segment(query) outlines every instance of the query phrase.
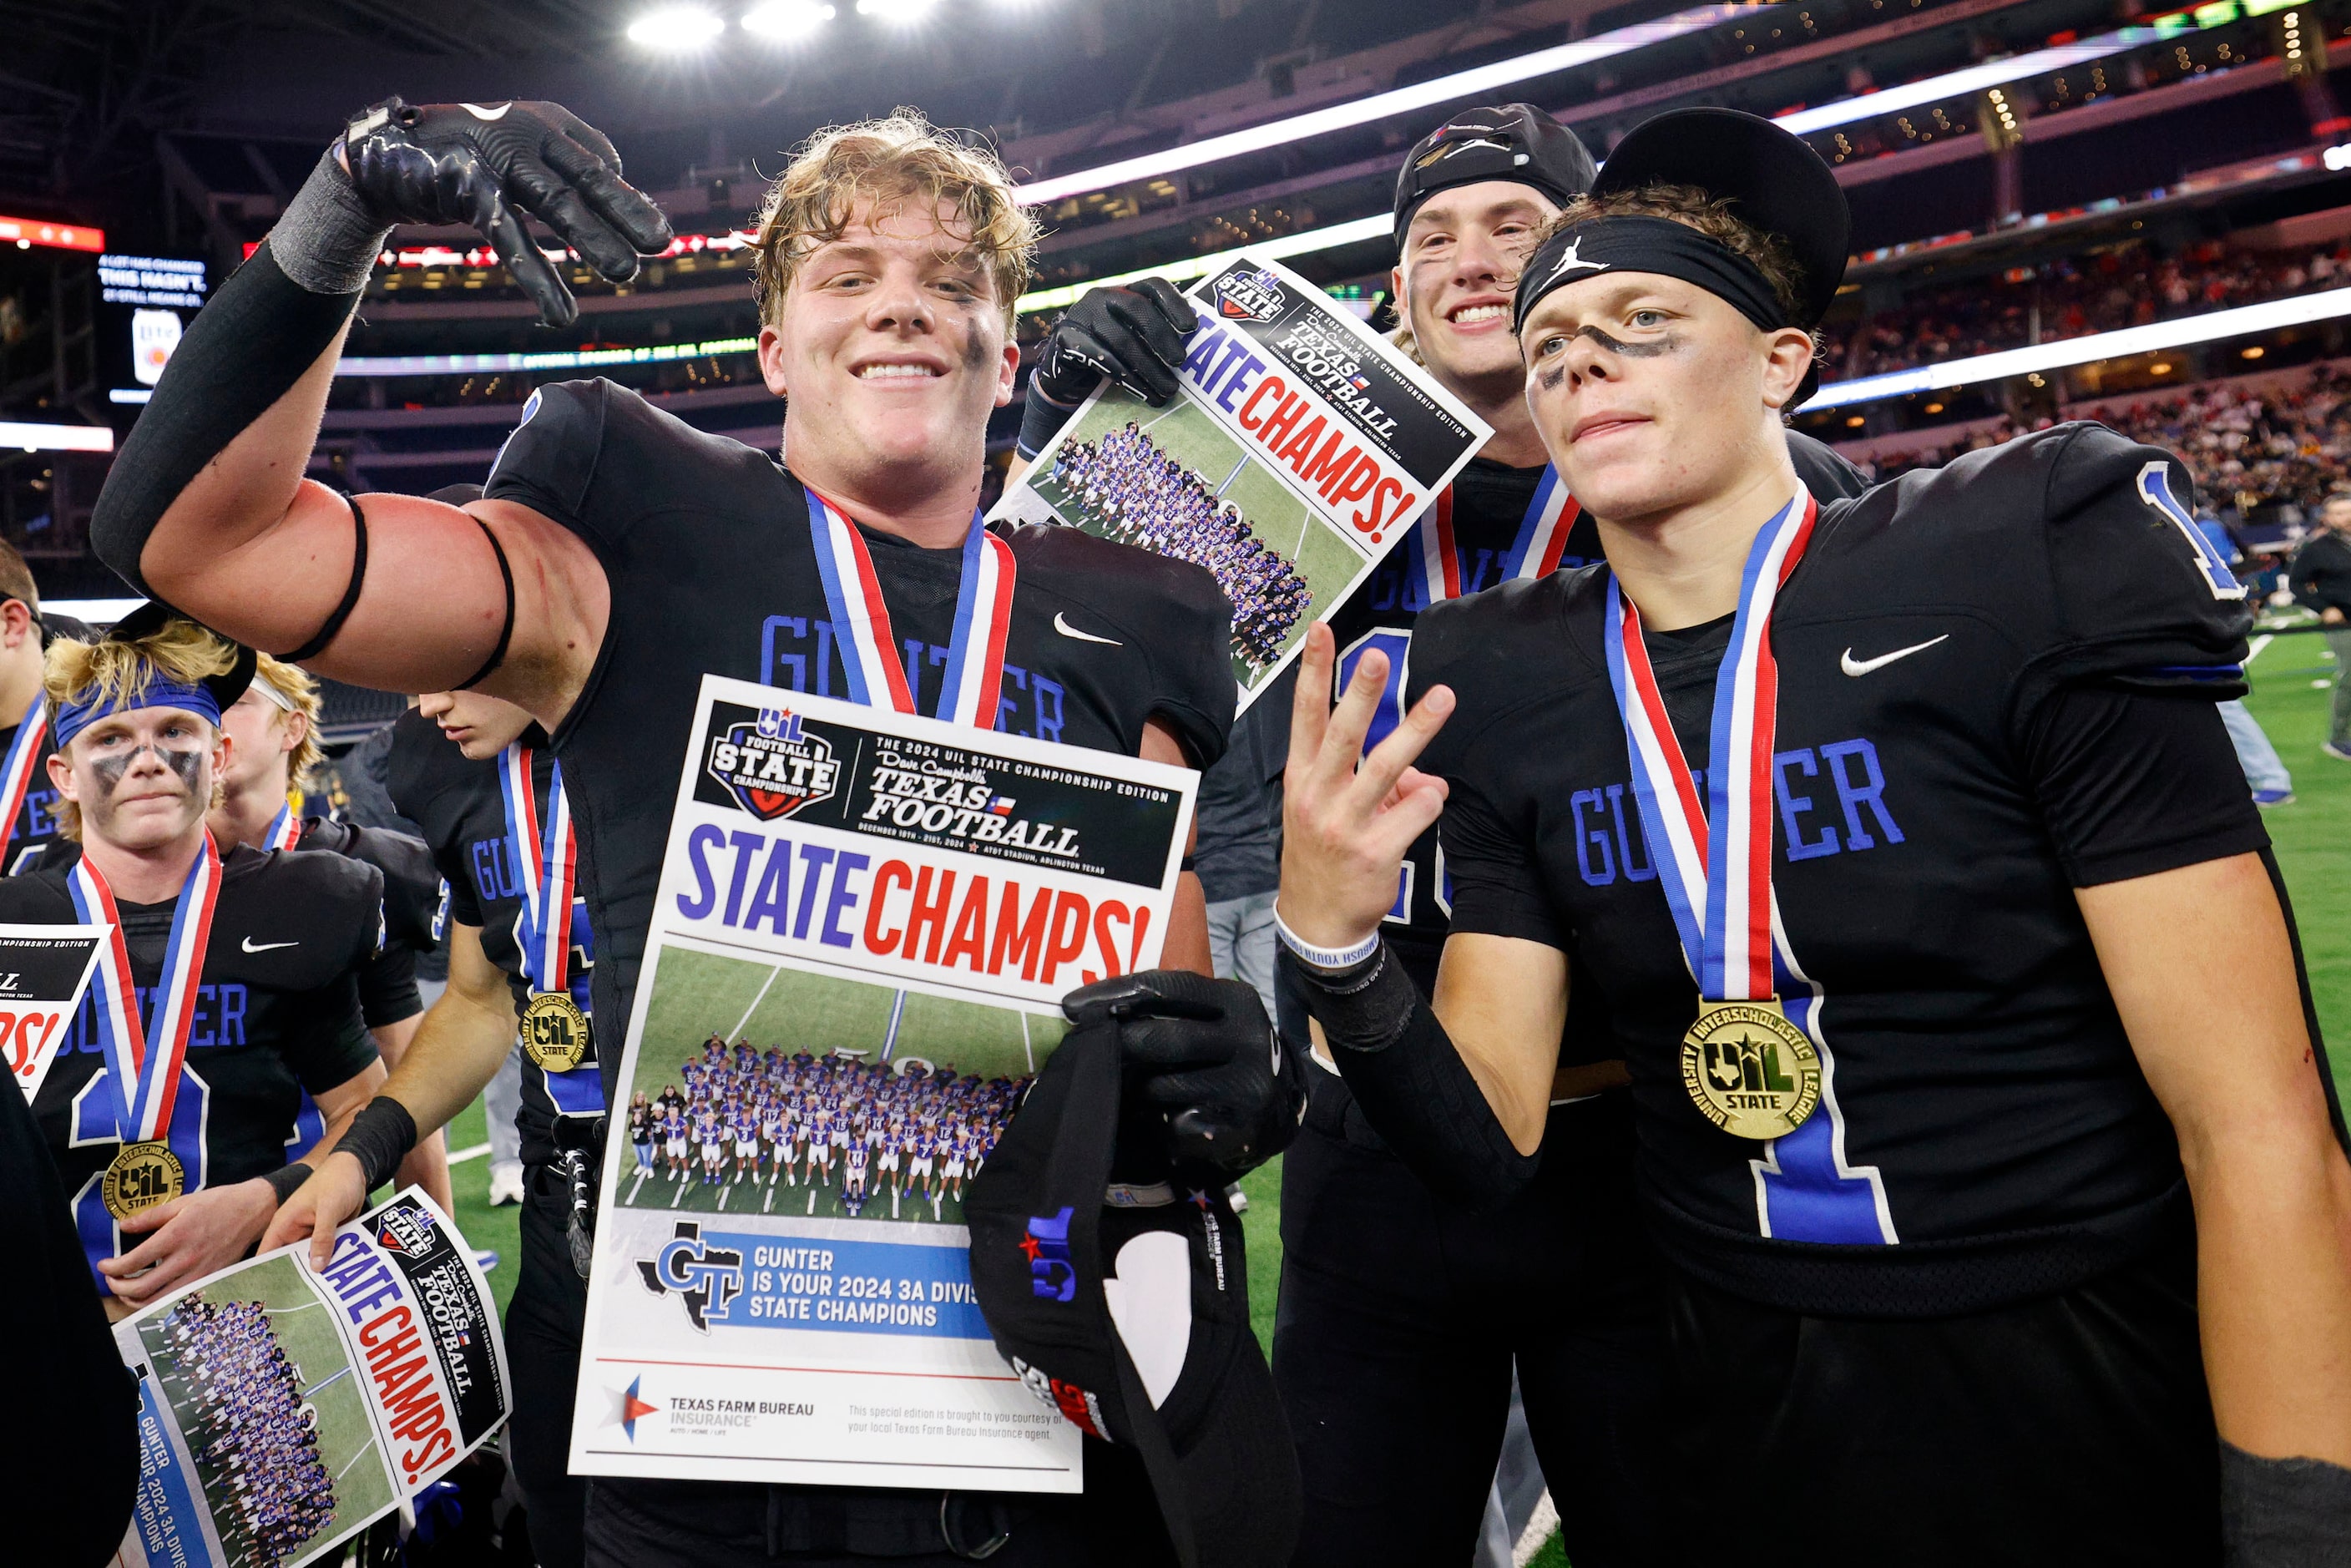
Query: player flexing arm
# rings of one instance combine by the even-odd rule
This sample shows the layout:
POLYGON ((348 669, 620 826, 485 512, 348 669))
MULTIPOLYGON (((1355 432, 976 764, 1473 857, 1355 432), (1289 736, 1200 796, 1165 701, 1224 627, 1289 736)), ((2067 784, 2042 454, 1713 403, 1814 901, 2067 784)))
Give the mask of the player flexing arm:
MULTIPOLYGON (((2257 1531, 2285 1512, 2338 1540, 2351 1455, 2351 1182, 2298 987, 2288 921, 2237 778, 2210 804, 2179 783, 2174 815, 2104 867, 2091 858, 2153 779, 2195 778, 2194 705, 2127 694, 2178 690, 2192 659, 2241 651, 2241 592, 2195 543, 2169 464, 2094 430, 1994 467, 1964 476, 1985 516, 2039 509, 2048 528, 1984 594, 1987 610, 2013 628, 2044 624, 2029 572, 2037 568, 2064 611, 2012 676, 2035 823, 2011 833, 2055 837, 2098 972, 2146 1082, 2168 1115, 2194 1207, 2197 1316, 2233 1530, 2257 1531)), ((1844 253, 1841 200, 1799 145, 1724 115, 1623 145, 1608 168, 1619 204, 1571 208, 1535 255, 1516 300, 1532 409, 1556 462, 1599 518, 1615 582, 1581 598, 1604 616, 1605 672, 1578 688, 1617 693, 1659 888, 1693 876, 1679 928, 1694 961, 1658 966, 1705 998, 1680 1058, 1690 1096, 1732 1118, 1769 1101, 1753 1092, 1710 1099, 1707 1009, 1752 998, 1798 1009, 1864 915, 1803 924, 1796 870, 1772 871, 1771 786, 1754 786, 1756 838, 1715 770, 1704 818, 1686 783, 1662 659, 1713 624, 1767 617, 1719 656, 1732 716, 1717 716, 1713 768, 1735 776, 1751 764, 1719 743, 1755 713, 1754 755, 1772 759, 1770 723, 1761 667, 1802 633, 1781 630, 1771 596, 1802 559, 1823 586, 1894 500, 1855 509, 1854 533, 1803 553, 1812 528, 1777 417, 1811 371, 1813 319, 1795 286, 1766 285, 1773 239, 1804 257, 1815 298, 1844 253), (1823 188, 1812 208, 1791 198, 1769 232, 1713 229, 1689 136, 1741 136, 1782 181, 1823 188), (1745 883, 1720 882, 1724 860, 1757 868, 1745 883), (1788 952, 1812 952, 1812 975, 1791 974, 1788 952)), ((1374 1122, 1425 1159, 1492 1192, 1522 1180, 1537 1147, 1567 993, 1567 944, 1633 955, 1625 914, 1601 915, 1532 842, 1516 782, 1439 731, 1457 708, 1457 692, 1434 683, 1392 737, 1353 767, 1381 679, 1359 671, 1334 713, 1320 698, 1332 652, 1318 632, 1295 707, 1281 913, 1291 958, 1374 1122), (1385 978, 1376 934, 1404 845, 1442 811, 1468 850, 1490 837, 1546 865, 1542 877, 1499 880, 1479 924, 1447 941, 1432 1010, 1385 978), (1457 787, 1412 766, 1434 740, 1457 787)), ((1897 1166, 1855 1168, 1842 1152, 1820 1167, 1824 1186, 1878 1190, 1877 1218, 1822 1240, 1890 1244, 1897 1166)), ((1797 1207, 1772 1207, 1771 1176, 1789 1169, 1810 1104, 1751 1137, 1776 1139, 1753 1177, 1724 1162, 1769 1218, 1796 1221, 1797 1207)), ((1434 680, 1482 670, 1475 642, 1519 624, 1492 606, 1474 632, 1466 614, 1439 623, 1434 680)), ((1844 1121, 1882 1062, 1856 1020, 1844 1025, 1844 1121)), ((1658 1166, 1719 1158, 1715 1145, 1685 1140, 1686 1121, 1643 1132, 1658 1166)), ((1895 1113, 1966 1115, 1962 1089, 1912 1082, 1895 1113)), ((1868 955, 1877 972, 1916 974, 1897 915, 1868 955)), ((2147 1496, 2199 1534, 2221 1532, 2210 1501, 2147 1496)), ((1778 1034, 1795 1061, 1801 1038, 1839 1040, 1816 1004, 1778 1034)), ((1848 650, 1843 684, 1816 699, 1824 709, 1865 691, 1848 650)), ((1968 1019, 1945 1014, 1938 1052, 1965 1053, 1968 1019)), ((1994 1061, 2022 1044, 2029 1019, 1984 1042, 1994 1061)), ((1778 1301, 1782 1314, 1885 1310, 1778 1301)), ((2166 1316, 2148 1305, 2122 1332, 2145 1334, 2166 1316)), ((1930 1496, 1937 1481, 1912 1472, 1896 1485, 1930 1496)), ((1838 1526, 1823 1510, 1811 1539, 1825 1544, 1838 1526)), ((1848 1244, 1835 1267, 1876 1269, 1848 1244)), ((2121 1498, 2147 1479, 2101 1477, 2121 1498)), ((1497 707, 1485 681, 1460 699, 1497 707)), ((1806 1239, 1792 1225, 1759 1243, 1806 1239)), ((1750 211, 1770 198, 1732 185, 1750 211)), ((2071 938, 2051 924, 2051 960, 2071 938)), ((2159 1181, 2161 1155, 2133 1156, 2159 1181)))

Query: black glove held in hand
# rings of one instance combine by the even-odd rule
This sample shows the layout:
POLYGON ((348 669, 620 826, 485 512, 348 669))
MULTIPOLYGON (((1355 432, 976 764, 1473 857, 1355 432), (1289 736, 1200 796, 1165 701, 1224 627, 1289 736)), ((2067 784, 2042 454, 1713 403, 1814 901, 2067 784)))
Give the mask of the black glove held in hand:
POLYGON ((350 125, 343 140, 345 163, 358 198, 382 222, 465 224, 482 233, 549 326, 569 326, 578 316, 572 294, 530 238, 515 207, 540 218, 603 277, 622 283, 636 276, 639 255, 662 251, 673 237, 667 221, 649 199, 622 181, 620 157, 607 138, 559 105, 547 102, 410 106, 395 97, 373 106, 350 125))
POLYGON ((1187 339, 1197 328, 1197 311, 1169 282, 1153 277, 1123 287, 1098 287, 1082 296, 1060 320, 1044 344, 1029 381, 1018 448, 1023 457, 1034 457, 1103 378, 1108 377, 1155 407, 1174 397, 1187 339))
POLYGON ((1063 1011, 1077 1025, 1117 1021, 1124 1085, 1118 1171, 1137 1173, 1160 1163, 1200 1181, 1232 1182, 1280 1152, 1293 1137, 1306 1102, 1302 1064, 1296 1052, 1283 1050, 1254 989, 1245 983, 1164 969, 1110 978, 1072 991, 1063 999, 1063 1011))

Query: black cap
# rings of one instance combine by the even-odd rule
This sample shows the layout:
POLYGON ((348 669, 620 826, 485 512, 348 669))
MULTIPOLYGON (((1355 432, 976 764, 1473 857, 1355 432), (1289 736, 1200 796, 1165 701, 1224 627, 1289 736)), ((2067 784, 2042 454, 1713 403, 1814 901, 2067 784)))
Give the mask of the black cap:
POLYGON ((1802 271, 1794 324, 1812 329, 1823 319, 1841 285, 1849 253, 1851 221, 1847 202, 1830 168, 1806 142, 1767 120, 1729 109, 1692 108, 1656 115, 1627 134, 1610 156, 1592 189, 1602 194, 1660 183, 1692 185, 1729 201, 1731 216, 1785 241, 1802 271))
POLYGON ((1140 1453, 1177 1556, 1186 1568, 1287 1568, 1299 1533, 1303 1504, 1292 1443, 1249 1320, 1243 1231, 1218 1186, 1110 1184, 1123 1089, 1115 1021, 1073 1028, 1052 1054, 970 1189, 966 1207, 975 1296, 998 1347, 1032 1391, 1082 1429, 1140 1453))
POLYGON ((1394 236, 1400 252, 1412 215, 1428 197, 1448 187, 1486 181, 1510 181, 1531 185, 1562 205, 1593 187, 1596 165, 1580 138, 1542 110, 1522 102, 1459 111, 1415 145, 1399 172, 1394 204, 1394 236))
MULTIPOLYGON (((246 693, 254 678, 258 664, 255 650, 214 632, 233 651, 235 662, 228 673, 204 677, 200 683, 214 697, 224 714, 246 693)), ((193 624, 202 625, 160 600, 148 600, 115 623, 105 634, 107 641, 131 643, 161 631, 174 620, 187 621, 193 624)))

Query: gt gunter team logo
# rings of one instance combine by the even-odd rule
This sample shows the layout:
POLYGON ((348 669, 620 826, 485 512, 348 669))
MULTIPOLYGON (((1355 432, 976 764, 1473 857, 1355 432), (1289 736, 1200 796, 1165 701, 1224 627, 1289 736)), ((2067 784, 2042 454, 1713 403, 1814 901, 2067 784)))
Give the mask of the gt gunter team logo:
POLYGON ((711 738, 706 770, 743 809, 765 821, 787 818, 806 806, 831 798, 839 786, 841 768, 830 742, 820 735, 806 732, 801 716, 783 709, 764 709, 754 721, 734 723, 711 738))
POLYGON ((1766 1140, 1787 1135, 1809 1117, 1820 1103, 1821 1077, 1818 1053, 1807 1035, 1792 1021, 1775 1000, 1703 1003, 1698 1018, 1684 1036, 1680 1068, 1686 1089, 1701 1113, 1719 1128, 1745 1139, 1766 1140))

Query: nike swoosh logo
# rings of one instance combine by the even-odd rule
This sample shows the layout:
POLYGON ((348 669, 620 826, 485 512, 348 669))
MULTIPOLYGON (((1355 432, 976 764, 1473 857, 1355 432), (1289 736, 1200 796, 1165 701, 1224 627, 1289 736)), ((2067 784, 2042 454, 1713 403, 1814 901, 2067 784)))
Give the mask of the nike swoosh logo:
POLYGON ((1061 613, 1057 612, 1053 622, 1055 630, 1062 635, 1076 640, 1113 646, 1123 646, 1121 642, 1084 632, 1071 626, 1061 613))
POLYGON ((243 939, 242 949, 246 954, 256 954, 278 948, 291 947, 299 945, 298 939, 287 941, 265 943, 256 945, 249 936, 243 939))
POLYGON ((1856 660, 1850 646, 1841 655, 1840 667, 1845 675, 1855 677, 1865 675, 1901 659, 1936 645, 1949 639, 1949 633, 1866 660, 1856 660))
POLYGON ((460 106, 477 119, 486 121, 496 121, 505 117, 513 105, 509 102, 492 109, 471 103, 465 103, 460 106))

